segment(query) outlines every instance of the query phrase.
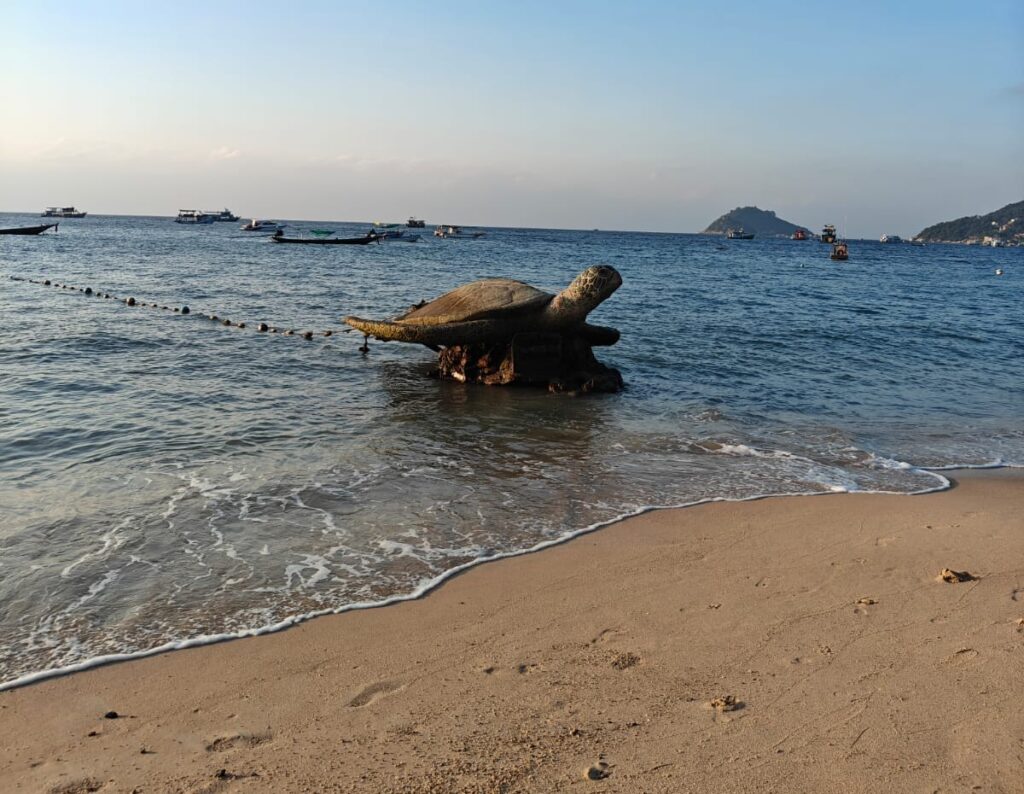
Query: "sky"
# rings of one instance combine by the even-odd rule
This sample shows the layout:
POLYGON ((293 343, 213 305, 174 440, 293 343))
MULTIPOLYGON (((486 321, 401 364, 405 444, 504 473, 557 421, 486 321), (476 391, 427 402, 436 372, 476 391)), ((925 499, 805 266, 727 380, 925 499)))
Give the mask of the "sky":
POLYGON ((210 2, 145 3, 89 0, 45 6, 26 0, 0 0, 0 211, 36 211, 53 204, 73 204, 92 213, 174 215, 179 208, 229 208, 247 217, 323 220, 403 220, 412 213, 432 223, 696 232, 733 207, 755 205, 813 229, 834 222, 851 238, 914 233, 933 222, 987 212, 1024 197, 1024 1, 1016 0, 857 2, 612 2, 573 0, 509 2, 210 2))

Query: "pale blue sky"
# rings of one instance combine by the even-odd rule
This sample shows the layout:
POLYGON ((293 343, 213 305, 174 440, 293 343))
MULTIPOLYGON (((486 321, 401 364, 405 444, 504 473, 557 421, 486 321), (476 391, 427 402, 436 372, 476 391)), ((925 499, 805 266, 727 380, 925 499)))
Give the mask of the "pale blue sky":
POLYGON ((732 206, 756 204, 800 224, 847 223, 848 235, 911 234, 930 222, 981 212, 1024 198, 1024 4, 1018 0, 966 2, 680 2, 358 3, 298 2, 80 2, 46 6, 18 0, 0 0, 6 30, 0 43, 0 210, 34 210, 54 203, 73 203, 95 213, 174 214, 179 207, 230 207, 245 215, 313 219, 402 219, 413 213, 439 223, 697 231, 732 206))

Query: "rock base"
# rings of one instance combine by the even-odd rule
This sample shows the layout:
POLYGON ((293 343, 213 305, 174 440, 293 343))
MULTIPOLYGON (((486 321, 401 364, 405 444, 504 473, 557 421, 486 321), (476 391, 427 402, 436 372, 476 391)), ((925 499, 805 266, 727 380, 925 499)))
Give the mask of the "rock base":
POLYGON ((464 382, 476 382, 488 385, 523 385, 544 387, 553 392, 580 393, 598 392, 613 393, 622 389, 624 384, 619 370, 601 364, 593 354, 591 345, 581 337, 539 333, 520 333, 507 342, 483 344, 454 345, 440 350, 438 368, 433 374, 440 378, 464 382))

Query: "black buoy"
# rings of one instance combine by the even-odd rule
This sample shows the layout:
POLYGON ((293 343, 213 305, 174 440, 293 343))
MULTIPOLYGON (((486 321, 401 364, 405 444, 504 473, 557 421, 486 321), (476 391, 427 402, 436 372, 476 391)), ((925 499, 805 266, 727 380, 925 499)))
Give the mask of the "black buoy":
POLYGON ((246 323, 244 322, 240 322, 236 324, 238 328, 242 329, 246 328, 246 323))
POLYGON ((91 287, 87 287, 86 289, 85 287, 85 294, 90 295, 94 292, 93 291, 91 287))
POLYGON ((307 331, 303 333, 303 335, 304 339, 309 340, 313 339, 313 334, 311 331, 307 331))
POLYGON ((257 327, 257 330, 261 332, 267 332, 269 329, 269 325, 264 322, 260 322, 257 327))
POLYGON ((181 308, 181 314, 186 315, 190 314, 190 310, 188 306, 186 305, 181 308))
POLYGON ((44 285, 50 286, 51 285, 51 281, 48 279, 44 281, 44 285))
POLYGON ((125 301, 128 306, 134 306, 136 305, 136 301, 134 297, 128 297, 125 301))
POLYGON ((231 326, 232 322, 228 319, 224 319, 221 323, 225 326, 231 326))
POLYGON ((218 321, 219 319, 216 315, 212 314, 207 317, 212 321, 218 321))
POLYGON ((286 331, 283 333, 286 335, 294 335, 294 330, 290 329, 286 331))
POLYGON ((324 337, 328 337, 332 336, 333 332, 332 330, 328 330, 324 331, 324 337))

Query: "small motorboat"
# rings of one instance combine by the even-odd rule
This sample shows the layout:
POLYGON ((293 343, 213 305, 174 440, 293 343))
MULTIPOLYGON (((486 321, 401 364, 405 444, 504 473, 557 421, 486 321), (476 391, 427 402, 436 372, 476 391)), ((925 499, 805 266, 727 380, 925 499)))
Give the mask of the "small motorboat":
POLYGON ((902 238, 897 235, 893 235, 883 234, 880 238, 879 242, 885 244, 892 244, 903 243, 902 238))
POLYGON ((370 232, 364 236, 352 238, 314 237, 315 238, 292 238, 284 237, 283 232, 279 230, 269 238, 276 243, 319 245, 364 245, 375 242, 380 242, 380 236, 373 232, 370 232))
POLYGON ((57 231, 59 224, 46 224, 37 226, 12 228, 4 229, 0 229, 0 235, 20 235, 24 236, 31 235, 38 235, 51 228, 57 231))
POLYGON ((241 230, 255 232, 270 232, 275 233, 284 229, 286 225, 270 220, 265 220, 251 219, 248 223, 241 226, 241 230))
POLYGON ((447 224, 449 225, 441 225, 435 228, 434 232, 434 236, 444 239, 478 239, 484 236, 486 232, 480 231, 468 231, 459 226, 447 224))
POLYGON ((729 229, 726 235, 727 239, 740 240, 749 240, 754 239, 755 234, 748 232, 741 228, 737 229, 729 229))
POLYGON ((847 243, 843 241, 833 242, 830 259, 838 261, 845 261, 849 259, 847 243))
POLYGON ((791 240, 798 241, 804 241, 808 239, 808 234, 807 230, 801 228, 796 230, 791 236, 791 240))
POLYGON ((405 225, 409 228, 425 228, 425 221, 421 219, 418 219, 412 216, 410 216, 405 225))
POLYGON ((836 229, 834 225, 829 224, 824 226, 819 239, 821 243, 831 244, 836 242, 837 238, 836 229))

